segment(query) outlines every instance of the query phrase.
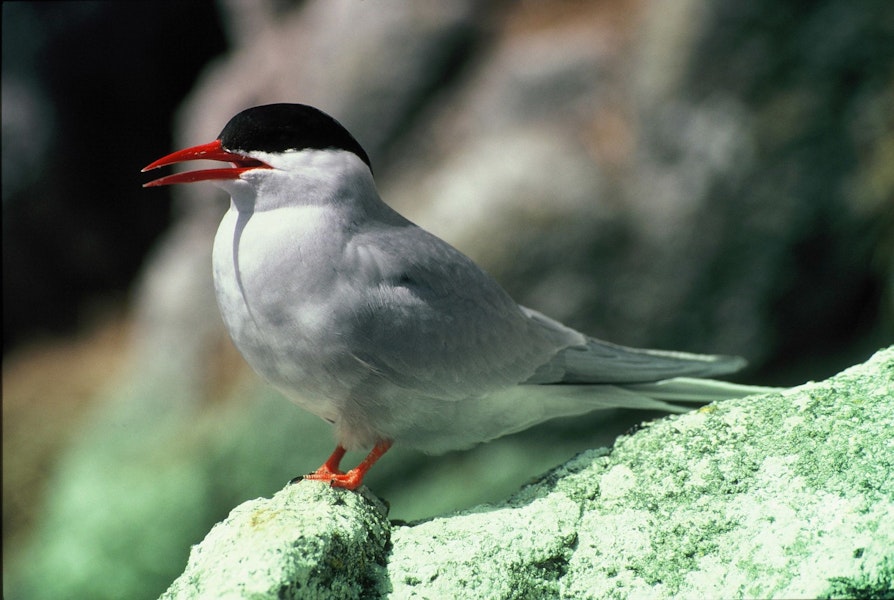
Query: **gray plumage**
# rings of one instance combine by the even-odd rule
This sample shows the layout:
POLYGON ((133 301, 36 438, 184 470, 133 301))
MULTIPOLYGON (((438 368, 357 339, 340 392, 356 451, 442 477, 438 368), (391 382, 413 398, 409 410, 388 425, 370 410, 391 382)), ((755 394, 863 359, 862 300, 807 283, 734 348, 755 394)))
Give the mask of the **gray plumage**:
POLYGON ((231 337, 251 367, 300 406, 334 424, 340 449, 311 477, 354 489, 370 466, 393 442, 431 452, 464 448, 550 419, 615 406, 681 411, 676 402, 701 402, 744 395, 763 390, 703 379, 735 372, 744 366, 742 358, 629 348, 591 338, 531 309, 517 305, 495 281, 461 252, 402 217, 382 202, 375 187, 369 158, 353 137, 332 118, 312 107, 282 104, 248 109, 232 119, 215 142, 172 153, 148 166, 146 170, 187 160, 206 159, 229 161, 234 167, 169 175, 146 185, 150 186, 211 180, 230 193, 232 201, 214 241, 213 270, 219 308, 231 337), (346 475, 337 469, 344 450, 376 446, 367 461, 346 475))
MULTIPOLYGON (((431 452, 466 447, 557 417, 612 406, 673 410, 654 389, 638 385, 679 377, 712 377, 736 371, 745 364, 740 358, 627 348, 590 338, 530 309, 517 305, 489 275, 450 245, 403 218, 380 200, 368 167, 353 154, 319 149, 274 156, 253 155, 280 168, 246 173, 241 180, 220 182, 233 196, 233 202, 219 229, 214 249, 214 274, 221 311, 235 342, 251 366, 301 406, 334 423, 339 442, 347 448, 367 447, 384 438, 431 452)), ((706 401, 715 385, 689 382, 693 401, 706 401)), ((729 387, 724 385, 717 398, 729 397, 729 387)))

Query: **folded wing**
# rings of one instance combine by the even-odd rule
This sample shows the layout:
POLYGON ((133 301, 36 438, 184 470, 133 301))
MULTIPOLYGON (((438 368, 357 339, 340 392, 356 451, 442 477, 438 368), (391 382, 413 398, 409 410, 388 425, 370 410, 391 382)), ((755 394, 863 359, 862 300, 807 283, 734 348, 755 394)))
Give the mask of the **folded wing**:
POLYGON ((402 388, 427 396, 458 400, 521 384, 628 384, 653 382, 676 377, 709 377, 735 372, 746 364, 742 358, 630 348, 590 338, 529 308, 518 306, 496 282, 469 259, 447 243, 410 224, 403 224, 399 235, 357 235, 350 250, 360 265, 357 272, 369 279, 360 283, 366 291, 362 305, 354 309, 355 356, 376 375, 402 388))

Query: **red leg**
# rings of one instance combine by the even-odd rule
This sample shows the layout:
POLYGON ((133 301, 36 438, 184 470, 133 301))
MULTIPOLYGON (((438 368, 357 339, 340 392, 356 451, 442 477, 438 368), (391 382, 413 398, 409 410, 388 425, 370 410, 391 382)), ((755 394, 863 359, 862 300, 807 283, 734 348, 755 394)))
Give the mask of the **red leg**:
POLYGON ((362 480, 366 473, 381 456, 385 454, 392 444, 391 440, 377 443, 364 460, 356 467, 345 473, 339 471, 339 464, 345 453, 345 449, 339 445, 327 461, 316 471, 303 477, 303 479, 322 481, 328 481, 332 487, 336 487, 354 490, 362 484, 362 480))
POLYGON ((346 452, 345 448, 340 445, 338 445, 332 454, 320 468, 318 471, 324 470, 333 474, 341 474, 342 472, 339 467, 340 463, 346 452))

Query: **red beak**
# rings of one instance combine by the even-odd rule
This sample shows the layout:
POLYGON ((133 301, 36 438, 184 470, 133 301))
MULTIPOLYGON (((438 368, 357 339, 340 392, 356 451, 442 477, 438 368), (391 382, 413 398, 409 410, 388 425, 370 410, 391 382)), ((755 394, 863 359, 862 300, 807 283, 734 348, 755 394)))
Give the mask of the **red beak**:
POLYGON ((152 187, 182 183, 187 183, 210 180, 218 180, 237 179, 242 173, 255 168, 272 168, 264 162, 229 151, 223 148, 219 139, 215 141, 177 151, 155 161, 143 168, 142 172, 177 163, 193 160, 212 160, 223 161, 233 163, 234 167, 193 171, 173 174, 145 183, 142 187, 152 187))

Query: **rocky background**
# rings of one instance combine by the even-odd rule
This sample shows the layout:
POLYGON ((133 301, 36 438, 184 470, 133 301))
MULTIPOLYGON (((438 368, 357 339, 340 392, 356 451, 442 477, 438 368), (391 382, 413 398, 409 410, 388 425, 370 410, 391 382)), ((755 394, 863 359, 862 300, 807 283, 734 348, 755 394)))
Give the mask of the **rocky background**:
MULTIPOLYGON (((421 2, 326 0, 214 3, 3 3, 3 525, 5 597, 156 598, 183 568, 189 547, 238 502, 274 491, 294 475, 314 469, 332 449, 329 428, 290 405, 249 373, 223 334, 210 287, 211 239, 227 200, 213 185, 142 191, 140 167, 171 150, 213 139, 232 114, 248 106, 281 100, 314 104, 342 121, 368 149, 384 199, 411 219, 455 244, 490 271, 517 300, 599 337, 626 344, 745 355, 753 365, 739 380, 784 386, 829 376, 894 340, 894 6, 884 0, 801 2, 680 1, 421 2)), ((467 452, 435 459, 397 451, 371 473, 368 485, 391 503, 391 518, 414 519, 504 496, 528 479, 586 448, 610 444, 615 434, 651 415, 619 412, 552 424, 467 452)))

